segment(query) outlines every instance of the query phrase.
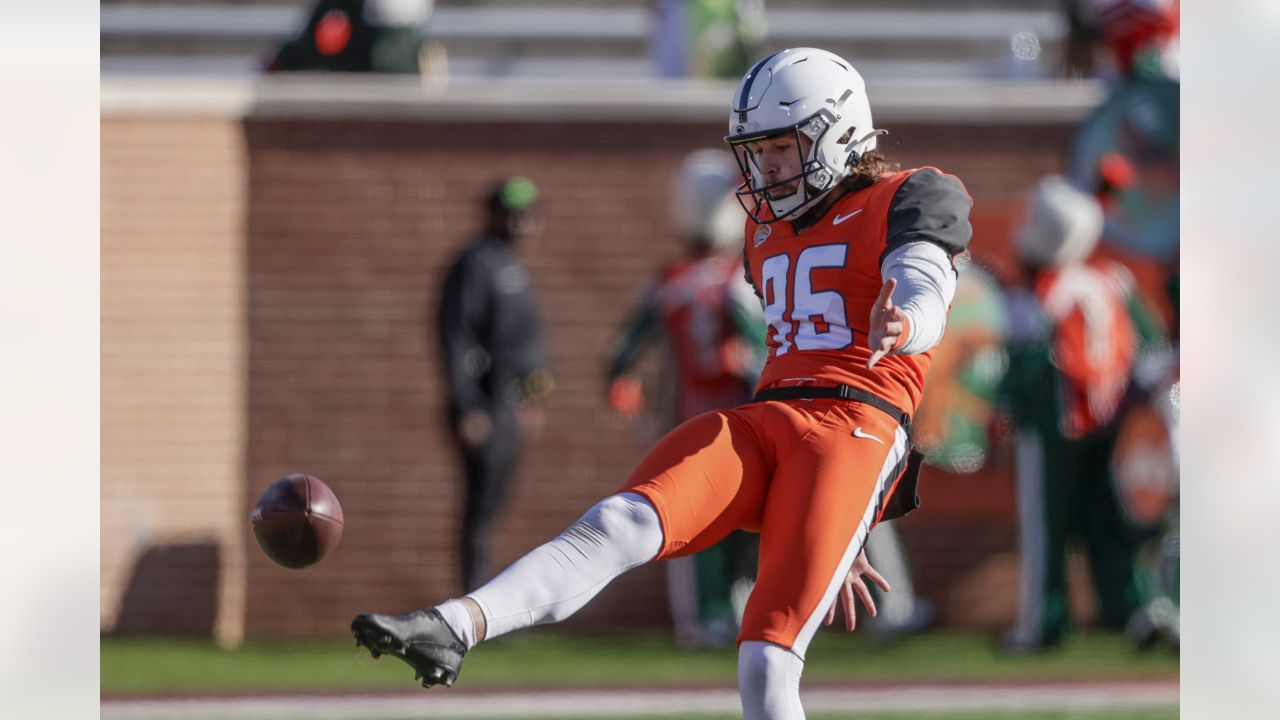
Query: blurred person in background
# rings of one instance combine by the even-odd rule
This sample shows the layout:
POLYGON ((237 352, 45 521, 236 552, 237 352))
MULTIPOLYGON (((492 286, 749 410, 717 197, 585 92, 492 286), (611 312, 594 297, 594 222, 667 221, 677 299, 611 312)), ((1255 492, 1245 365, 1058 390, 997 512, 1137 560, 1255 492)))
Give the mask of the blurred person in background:
POLYGON ((461 567, 464 590, 478 589, 489 576, 487 534, 505 500, 520 452, 522 425, 539 424, 541 400, 550 392, 552 384, 535 296, 529 274, 517 258, 517 246, 537 230, 537 188, 530 179, 518 176, 500 181, 485 198, 486 227, 455 259, 444 280, 438 313, 438 332, 448 395, 448 423, 464 465, 466 486, 461 542, 461 567))
POLYGON ((424 28, 434 9, 434 0, 319 0, 313 7, 303 28, 294 36, 284 42, 267 65, 267 72, 315 71, 346 72, 417 73, 434 76, 446 72, 444 49, 439 43, 425 41, 424 28))
POLYGON ((760 532, 759 568, 738 635, 738 678, 744 720, 798 720, 804 717, 799 690, 807 649, 817 629, 843 611, 847 631, 856 628, 855 601, 876 612, 866 581, 891 589, 865 558, 864 540, 876 525, 916 509, 919 455, 910 445, 911 417, 919 404, 933 349, 945 331, 947 308, 955 293, 956 259, 968 250, 972 201, 960 180, 930 167, 897 172, 876 150, 877 135, 863 79, 848 62, 824 50, 795 47, 764 57, 743 77, 730 102, 728 141, 745 179, 738 193, 749 215, 744 234, 749 278, 764 306, 768 355, 753 403, 698 415, 657 442, 615 494, 601 501, 554 539, 523 556, 483 587, 460 598, 402 615, 359 614, 350 625, 358 645, 405 660, 427 686, 455 682, 468 649, 491 637, 572 616, 616 576, 645 563, 697 553, 739 528, 760 532))
MULTIPOLYGON (((1180 163, 1179 0, 1089 0, 1095 33, 1102 41, 1108 63, 1102 75, 1112 89, 1107 99, 1080 124, 1071 151, 1071 178, 1079 187, 1095 194, 1104 209, 1105 227, 1098 254, 1123 263, 1134 275, 1138 292, 1176 343, 1180 241, 1180 163)), ((1149 539, 1138 549, 1136 577, 1141 605, 1129 618, 1126 630, 1137 647, 1148 648, 1162 642, 1176 649, 1179 644, 1179 516, 1176 430, 1178 413, 1178 353, 1176 344, 1139 357, 1130 394, 1134 403, 1119 422, 1109 473, 1125 520, 1149 539)))
POLYGON ((1028 278, 1027 285, 1009 291, 1008 367, 998 392, 1015 425, 1020 559, 1019 621, 1005 639, 1005 649, 1018 652, 1058 646, 1070 629, 1066 576, 1067 546, 1077 538, 1084 543, 1102 627, 1123 629, 1143 601, 1134 566, 1137 549, 1149 533, 1126 518, 1112 484, 1111 463, 1118 424, 1140 354, 1163 347, 1158 328, 1136 296, 1131 274, 1116 261, 1091 256, 1102 232, 1103 214, 1096 200, 1057 175, 1044 178, 1029 195, 1025 219, 1015 233, 1014 246, 1028 278))
POLYGON ((650 55, 658 77, 671 78, 691 77, 702 78, 739 78, 762 51, 767 32, 765 0, 651 0, 650 55))
POLYGON ((1123 263, 1134 275, 1140 295, 1167 327, 1173 316, 1165 288, 1176 268, 1180 238, 1180 168, 1179 135, 1180 89, 1178 66, 1179 1, 1175 0, 1091 0, 1092 17, 1109 57, 1111 70, 1103 75, 1111 88, 1108 98, 1083 121, 1077 130, 1070 151, 1069 177, 1078 189, 1095 195, 1104 206, 1105 225, 1099 253, 1123 263))
MULTIPOLYGON (((635 368, 646 348, 659 341, 665 348, 662 378, 670 379, 663 433, 703 412, 736 407, 749 401, 766 354, 762 307, 745 279, 742 255, 744 214, 733 193, 742 177, 730 153, 706 148, 687 155, 673 181, 672 215, 683 236, 685 257, 658 269, 615 340, 608 362, 609 404, 621 417, 634 419, 643 409, 645 394, 635 368)), ((737 633, 743 606, 755 579, 757 536, 739 529, 705 551, 666 562, 668 592, 677 643, 684 647, 715 647, 730 644, 737 633)))

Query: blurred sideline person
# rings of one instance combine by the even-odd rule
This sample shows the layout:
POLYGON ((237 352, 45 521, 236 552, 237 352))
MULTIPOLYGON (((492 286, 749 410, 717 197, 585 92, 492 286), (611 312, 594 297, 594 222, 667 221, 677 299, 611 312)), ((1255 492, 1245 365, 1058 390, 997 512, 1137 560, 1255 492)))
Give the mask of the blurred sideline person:
POLYGON ((438 313, 438 328, 448 393, 448 422, 465 468, 466 486, 461 542, 461 567, 464 590, 476 589, 488 578, 488 538, 490 526, 505 501, 521 448, 521 425, 539 420, 538 402, 552 389, 539 316, 529 274, 516 257, 516 247, 537 229, 537 188, 528 178, 516 176, 499 182, 484 200, 487 226, 456 258, 444 281, 438 313))
POLYGON ((1091 0, 1094 21, 1116 67, 1108 97, 1080 123, 1071 144, 1069 177, 1078 189, 1096 196, 1103 204, 1105 223, 1098 253, 1123 263, 1134 275, 1139 294, 1167 327, 1173 314, 1164 289, 1176 267, 1180 237, 1180 88, 1178 62, 1179 1, 1175 0, 1091 0))
POLYGON ((1142 602, 1134 568, 1135 554, 1146 533, 1125 518, 1112 487, 1110 466, 1118 422, 1140 351, 1159 346, 1159 333, 1134 292, 1133 276, 1117 261, 1090 257, 1102 232, 1102 211, 1093 197, 1074 189, 1063 177, 1045 177, 1030 194, 1026 218, 1013 237, 1016 251, 1030 278, 1029 287, 1010 291, 1008 367, 998 393, 1015 424, 1020 558, 1019 620, 1005 640, 1006 650, 1027 651, 1060 645, 1070 628, 1065 561, 1069 542, 1078 538, 1084 541, 1102 627, 1122 629, 1142 602))
MULTIPOLYGON (((622 418, 634 418, 640 411, 645 397, 634 369, 646 348, 658 341, 664 346, 663 376, 673 381, 663 431, 708 411, 735 407, 749 402, 765 357, 764 318, 761 305, 745 279, 742 258, 744 213, 733 194, 742 177, 730 153, 718 150, 698 150, 687 156, 676 176, 672 200, 673 216, 682 231, 686 256, 658 269, 615 341, 608 366, 609 404, 622 418)), ((668 595, 677 643, 686 648, 728 645, 737 634, 739 618, 755 578, 758 537, 738 529, 708 550, 667 562, 668 595)))
MULTIPOLYGON (((1103 249, 1116 245, 1112 238, 1138 235, 1151 238, 1166 251, 1142 258, 1110 252, 1134 271, 1145 300, 1158 309, 1167 326, 1171 345, 1141 356, 1135 372, 1136 402, 1120 424, 1112 464, 1112 478, 1126 518, 1152 536, 1138 552, 1137 573, 1144 605, 1131 617, 1126 631, 1137 646, 1145 649, 1163 641, 1177 651, 1180 640, 1179 615, 1179 461, 1178 457, 1179 393, 1179 220, 1180 0, 1095 0, 1098 26, 1122 72, 1109 99, 1081 125, 1077 149, 1084 153, 1109 138, 1112 151, 1101 163, 1112 162, 1121 181, 1103 178, 1101 196, 1109 209, 1103 249)), ((1083 155, 1076 167, 1087 168, 1089 155, 1083 155)))
POLYGON ((345 72, 417 73, 434 75, 445 72, 443 45, 424 40, 423 28, 433 13, 434 0, 320 0, 315 3, 304 27, 282 44, 266 67, 267 72, 314 71, 345 72))
POLYGON ((874 525, 918 508, 916 474, 921 456, 910 448, 910 419, 920 400, 933 347, 941 339, 956 281, 955 260, 969 245, 971 199, 960 181, 933 168, 892 171, 876 149, 877 136, 863 79, 846 61, 826 51, 799 47, 761 58, 746 74, 731 98, 727 140, 745 175, 739 195, 748 211, 746 261, 750 280, 764 303, 769 354, 752 404, 702 414, 682 424, 658 442, 617 492, 590 509, 559 536, 519 559, 488 584, 462 598, 404 615, 359 614, 351 624, 357 643, 408 662, 427 685, 454 682, 465 653, 479 641, 572 615, 619 574, 645 563, 699 552, 738 528, 760 532, 759 570, 738 637, 738 677, 744 720, 803 719, 799 688, 807 648, 821 623, 833 623, 840 605, 848 631, 856 628, 855 597, 876 614, 864 577, 888 592, 889 585, 867 562, 863 544, 874 525))

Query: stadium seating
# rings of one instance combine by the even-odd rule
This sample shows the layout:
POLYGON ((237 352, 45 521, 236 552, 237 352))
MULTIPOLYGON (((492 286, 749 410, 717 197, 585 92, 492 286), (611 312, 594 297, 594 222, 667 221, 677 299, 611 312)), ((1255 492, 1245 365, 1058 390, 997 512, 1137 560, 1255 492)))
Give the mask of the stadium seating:
MULTIPOLYGON (((854 4, 833 0, 800 0, 767 3, 769 48, 812 45, 827 48, 855 62, 866 75, 882 79, 1023 79, 1055 75, 1066 26, 1055 0, 873 0, 854 4)), ((456 77, 640 78, 653 74, 647 55, 650 3, 645 0, 618 0, 607 4, 585 0, 438 0, 427 33, 447 46, 451 73, 456 77)), ((305 0, 103 0, 101 7, 101 60, 104 73, 239 75, 256 71, 277 44, 301 25, 310 3, 305 0)))

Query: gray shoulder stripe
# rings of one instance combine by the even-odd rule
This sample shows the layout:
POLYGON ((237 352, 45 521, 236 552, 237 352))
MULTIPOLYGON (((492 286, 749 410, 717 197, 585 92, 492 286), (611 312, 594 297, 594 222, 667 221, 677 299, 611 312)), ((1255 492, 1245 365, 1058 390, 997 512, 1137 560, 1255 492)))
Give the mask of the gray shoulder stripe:
POLYGON ((962 183, 956 178, 931 169, 925 169, 914 173, 901 184, 889 206, 887 235, 885 253, 906 243, 923 241, 937 245, 953 256, 965 251, 971 239, 972 231, 969 219, 972 202, 962 183))

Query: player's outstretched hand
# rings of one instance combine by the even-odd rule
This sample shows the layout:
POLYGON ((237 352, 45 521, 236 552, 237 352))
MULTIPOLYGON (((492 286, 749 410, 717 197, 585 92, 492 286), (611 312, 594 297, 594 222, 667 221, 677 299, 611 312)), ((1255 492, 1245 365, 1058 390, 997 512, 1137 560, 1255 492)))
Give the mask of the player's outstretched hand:
POLYGON ((874 601, 863 579, 864 575, 878 586, 884 592, 890 592, 890 584, 868 562, 864 549, 858 555, 844 581, 838 597, 838 601, 834 601, 827 612, 824 624, 829 626, 834 622, 837 604, 843 606, 846 630, 851 632, 855 630, 856 623, 855 602, 854 598, 855 594, 871 617, 875 617, 877 613, 874 601))
POLYGON ((892 294, 896 287, 896 279, 891 278, 884 283, 877 299, 872 307, 868 340, 868 346, 873 352, 866 365, 869 370, 896 346, 906 327, 905 316, 901 309, 895 306, 892 301, 892 294))

